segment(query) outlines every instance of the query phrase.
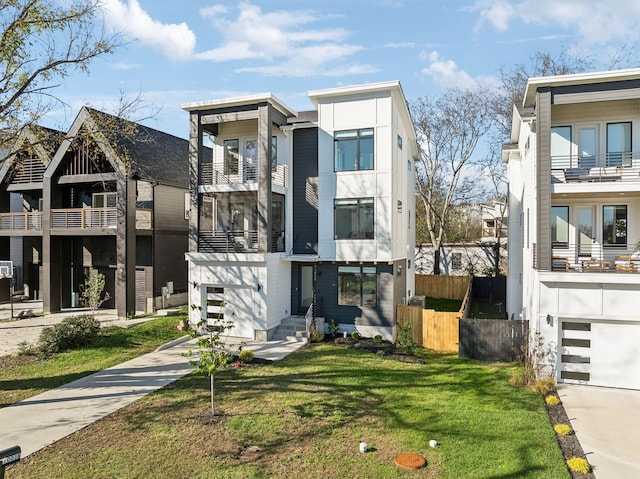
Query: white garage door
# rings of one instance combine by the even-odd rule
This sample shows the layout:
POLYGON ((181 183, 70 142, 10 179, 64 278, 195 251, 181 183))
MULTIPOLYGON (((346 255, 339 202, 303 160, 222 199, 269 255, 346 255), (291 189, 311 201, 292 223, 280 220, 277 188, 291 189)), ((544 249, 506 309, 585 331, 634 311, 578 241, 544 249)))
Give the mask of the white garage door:
POLYGON ((252 292, 249 287, 207 286, 206 291, 205 305, 202 306, 205 310, 208 324, 213 325, 222 321, 229 321, 233 322, 233 328, 223 334, 228 336, 254 339, 254 328, 253 311, 252 292))
POLYGON ((569 321, 561 320, 559 369, 561 381, 609 387, 636 389, 640 389, 640 323, 605 322, 585 321, 569 321))

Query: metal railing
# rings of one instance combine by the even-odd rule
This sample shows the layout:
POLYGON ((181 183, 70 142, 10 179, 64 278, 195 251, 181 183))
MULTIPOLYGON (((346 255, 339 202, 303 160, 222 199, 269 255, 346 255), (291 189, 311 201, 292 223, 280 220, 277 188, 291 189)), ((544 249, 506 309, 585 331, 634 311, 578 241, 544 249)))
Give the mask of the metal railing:
MULTIPOLYGON (((198 251, 205 253, 251 252, 258 252, 259 250, 257 230, 218 230, 213 232, 207 231, 201 231, 198 236, 198 251)), ((284 252, 284 231, 274 231, 272 237, 272 252, 284 252)))
POLYGON ((585 182, 640 182, 640 152, 622 152, 599 155, 579 156, 575 155, 565 156, 552 156, 551 161, 551 173, 553 182, 558 183, 585 182))
MULTIPOLYGON (((237 171, 229 172, 225 172, 223 163, 204 163, 200 165, 200 185, 219 185, 248 184, 257 183, 258 179, 258 174, 257 167, 253 165, 245 164, 241 162, 238 166, 237 171)), ((272 172, 272 184, 284 187, 288 187, 288 169, 286 165, 274 165, 271 170, 272 172)))
POLYGON ((640 252, 635 246, 627 245, 604 245, 596 243, 585 244, 565 243, 555 243, 552 248, 551 271, 582 272, 616 272, 621 273, 640 272, 640 252))
MULTIPOLYGON (((73 208, 71 209, 51 209, 51 229, 108 229, 117 227, 117 208, 73 208)), ((42 212, 24 212, 22 213, 0 213, 0 230, 7 231, 42 231, 42 212)), ((142 230, 152 230, 152 209, 136 209, 136 228, 142 230)))

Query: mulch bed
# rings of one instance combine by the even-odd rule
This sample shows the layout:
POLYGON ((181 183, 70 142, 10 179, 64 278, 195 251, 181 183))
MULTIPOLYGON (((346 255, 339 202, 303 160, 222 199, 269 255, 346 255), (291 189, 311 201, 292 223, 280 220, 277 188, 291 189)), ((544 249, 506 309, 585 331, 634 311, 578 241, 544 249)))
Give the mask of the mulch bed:
MULTIPOLYGON (((556 433, 556 438, 564 457, 565 461, 573 457, 577 457, 587 459, 578 439, 575 434, 564 435, 556 433)), ((554 405, 550 405, 545 402, 547 412, 549 416, 552 427, 558 424, 565 424, 571 426, 568 416, 562 404, 554 405)), ((596 477, 593 472, 586 474, 575 472, 569 469, 572 479, 595 479, 596 477)), ((555 388, 546 395, 552 394, 558 396, 557 390, 555 388)))
POLYGON ((415 356, 406 353, 398 348, 392 343, 385 341, 377 342, 372 338, 360 338, 356 341, 350 337, 345 338, 341 336, 333 338, 329 335, 325 335, 324 342, 329 342, 340 346, 351 347, 358 347, 377 355, 379 350, 384 353, 384 357, 407 363, 424 363, 424 360, 415 356), (355 345, 359 343, 359 347, 355 345))

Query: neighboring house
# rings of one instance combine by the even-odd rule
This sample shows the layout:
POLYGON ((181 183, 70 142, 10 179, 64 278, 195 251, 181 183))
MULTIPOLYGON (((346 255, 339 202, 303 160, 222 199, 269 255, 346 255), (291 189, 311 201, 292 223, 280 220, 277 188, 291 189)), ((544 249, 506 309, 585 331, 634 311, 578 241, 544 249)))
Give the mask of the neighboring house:
POLYGON ((529 321, 531 331, 541 334, 548 362, 554 366, 557 381, 603 386, 640 389, 640 355, 637 348, 640 343, 640 263, 637 246, 640 236, 640 156, 633 148, 640 143, 640 69, 534 78, 529 79, 523 104, 514 109, 511 143, 503 146, 503 160, 508 162, 509 190, 509 266, 507 308, 510 315, 529 321))
POLYGON ((188 141, 86 107, 81 110, 68 132, 64 134, 52 132, 51 138, 58 143, 55 148, 29 147, 22 137, 0 170, 0 240, 11 244, 11 259, 22 268, 22 288, 32 298, 42 299, 44 312, 52 312, 79 305, 82 287, 91 267, 105 275, 105 289, 112 297, 103 306, 117 309, 119 316, 124 318, 134 312, 149 312, 166 301, 186 302, 187 275, 184 254, 188 247, 188 223, 186 201, 188 194, 188 141), (183 292, 183 298, 168 298, 169 294, 183 292))
POLYGON ((495 242, 499 240, 501 244, 507 244, 508 218, 508 214, 507 205, 503 202, 495 202, 491 205, 481 205, 482 229, 481 243, 488 243, 495 242))
MULTIPOLYGON (((484 242, 480 241, 465 243, 447 243, 442 245, 440 259, 440 272, 444 275, 460 276, 461 275, 490 276, 495 274, 495 252, 494 248, 495 242, 484 242)), ((433 274, 434 251, 431 244, 418 244, 415 248, 415 274, 433 274)), ((507 251, 504 245, 500 249, 500 271, 505 273, 507 264, 507 251)))
POLYGON ((308 94, 317 110, 298 113, 270 94, 185 104, 183 108, 190 112, 191 138, 191 190, 189 267, 190 301, 195 307, 190 321, 225 319, 234 320, 233 335, 264 340, 272 337, 277 326, 290 315, 306 315, 338 320, 344 330, 357 328, 364 334, 391 338, 397 305, 413 294, 415 221, 414 168, 417 146, 410 115, 399 81, 313 91, 308 94), (213 155, 203 149, 204 136, 213 140, 213 155))

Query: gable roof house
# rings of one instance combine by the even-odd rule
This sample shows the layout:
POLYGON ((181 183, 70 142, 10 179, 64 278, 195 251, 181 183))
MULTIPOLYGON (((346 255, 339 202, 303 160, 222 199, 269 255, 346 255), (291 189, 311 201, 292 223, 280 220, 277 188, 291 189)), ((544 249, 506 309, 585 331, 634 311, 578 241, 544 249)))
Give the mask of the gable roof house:
POLYGON ((182 105, 190 113, 191 163, 190 247, 186 258, 189 263, 190 303, 200 306, 192 311, 191 323, 229 319, 235 323, 231 335, 261 340, 277 338, 279 326, 296 321, 295 317, 334 319, 346 330, 358 329, 362 334, 392 336, 396 305, 413 292, 414 206, 414 159, 417 154, 416 139, 407 105, 399 82, 386 82, 308 92, 316 110, 298 113, 269 93, 182 105), (203 149, 205 135, 214 143, 212 155, 203 149))
POLYGON ((539 334, 543 341, 548 365, 560 382, 639 389, 640 298, 640 154, 635 150, 640 142, 640 69, 533 78, 528 80, 523 103, 515 108, 510 143, 503 146, 503 160, 508 163, 509 189, 509 265, 507 307, 509 314, 529 322, 531 331, 539 334))
POLYGON ((15 165, 10 158, 5 162, 0 190, 2 228, 0 235, 22 243, 22 251, 12 259, 23 267, 26 288, 32 298, 42 299, 45 313, 79 305, 82 287, 91 267, 105 275, 105 289, 112 298, 102 306, 117 309, 118 317, 125 317, 133 312, 148 312, 159 306, 169 290, 175 293, 186 291, 187 271, 182 258, 188 246, 188 223, 185 206, 185 195, 188 191, 188 141, 84 106, 50 159, 38 167, 37 178, 25 186, 15 165), (7 211, 8 197, 13 194, 21 197, 20 211, 7 211), (26 227, 6 222, 17 215, 26 217, 26 227))

